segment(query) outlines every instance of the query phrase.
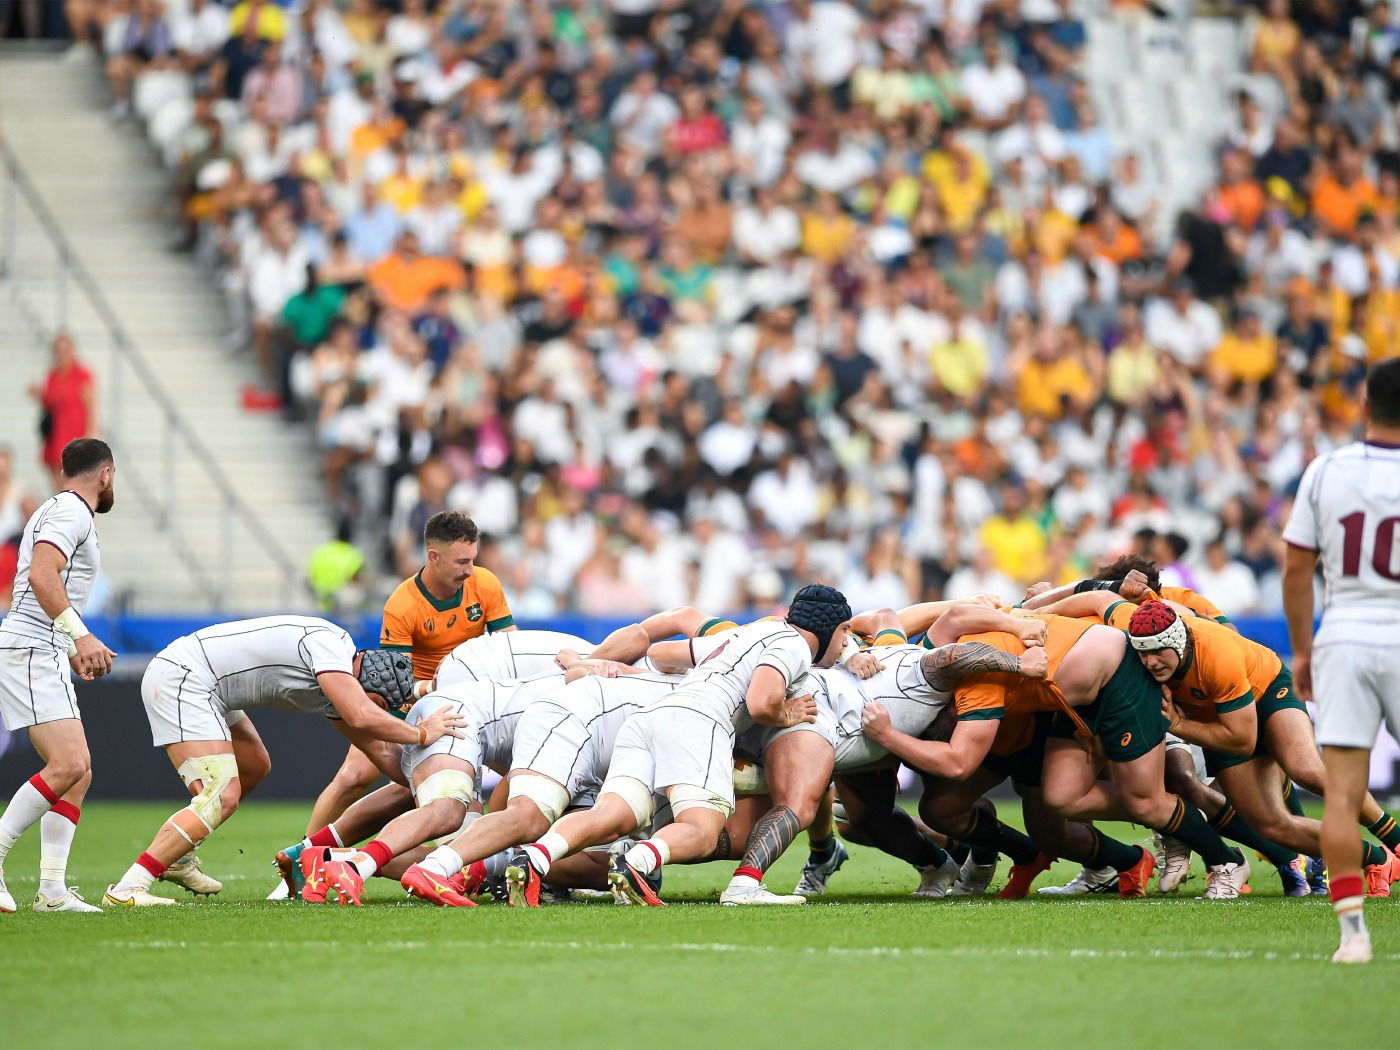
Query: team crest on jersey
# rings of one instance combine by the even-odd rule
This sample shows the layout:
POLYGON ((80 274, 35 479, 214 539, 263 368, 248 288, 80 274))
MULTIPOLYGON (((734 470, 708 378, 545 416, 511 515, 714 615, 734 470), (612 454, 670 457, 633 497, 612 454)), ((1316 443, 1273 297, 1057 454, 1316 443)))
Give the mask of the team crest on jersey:
POLYGON ((467 614, 468 620, 474 623, 481 620, 483 616, 483 611, 480 603, 474 603, 466 610, 467 614))

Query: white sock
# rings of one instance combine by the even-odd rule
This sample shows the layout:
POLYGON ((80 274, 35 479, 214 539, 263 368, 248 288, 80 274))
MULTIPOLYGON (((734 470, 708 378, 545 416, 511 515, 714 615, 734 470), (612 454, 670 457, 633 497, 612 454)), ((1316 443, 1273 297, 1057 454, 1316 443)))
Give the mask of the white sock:
POLYGON ((562 859, 569 854, 569 846, 566 840, 556 832, 549 831, 539 839, 537 843, 527 845, 523 848, 532 865, 542 876, 548 872, 554 860, 562 859))
POLYGON ((503 850, 485 859, 484 863, 488 876, 503 876, 512 850, 503 850))
POLYGON ((1364 897, 1348 897, 1334 901, 1334 909, 1340 925, 1341 939, 1344 942, 1358 936, 1366 938, 1369 942, 1369 932, 1364 919, 1364 897))
POLYGON ((461 856, 449 847, 444 845, 438 847, 421 862, 421 866, 445 878, 450 878, 462 870, 464 865, 461 856))
POLYGON ((642 875, 650 875, 670 860, 670 850, 665 840, 654 838, 641 841, 626 852, 624 861, 642 875))
POLYGON ((2 862, 19 837, 51 808, 52 803, 27 780, 14 794, 0 819, 0 862, 2 862))
POLYGON ((363 879, 367 879, 373 876, 378 870, 378 864, 369 854, 358 851, 345 859, 355 868, 363 879))
POLYGON ((149 891, 155 880, 155 876, 140 864, 133 864, 117 884, 118 888, 131 889, 138 889, 144 891, 149 891))
POLYGON ((63 896, 67 892, 66 881, 66 867, 77 826, 71 819, 58 813, 48 812, 40 819, 41 854, 39 891, 49 897, 63 896))

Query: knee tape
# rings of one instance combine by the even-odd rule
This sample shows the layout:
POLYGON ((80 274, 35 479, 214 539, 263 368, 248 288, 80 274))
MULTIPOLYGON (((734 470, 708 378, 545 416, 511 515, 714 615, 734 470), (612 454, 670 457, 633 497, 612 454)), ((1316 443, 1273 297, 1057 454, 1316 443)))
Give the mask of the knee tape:
POLYGON ((737 795, 763 795, 769 793, 769 788, 764 767, 754 762, 736 758, 734 765, 734 790, 737 795))
POLYGON ((832 816, 834 821, 842 823, 849 823, 849 818, 844 805, 840 799, 836 798, 833 802, 832 807, 832 816))
POLYGON ((534 803, 551 825, 563 814, 570 801, 570 795, 565 787, 546 777, 517 771, 512 773, 509 783, 509 800, 513 801, 517 798, 524 797, 534 803))
POLYGON ((677 816, 690 809, 702 808, 712 810, 721 814, 727 819, 733 812, 733 802, 699 786, 680 784, 669 787, 667 793, 673 812, 677 816))
POLYGON ((619 776, 608 780, 603 787, 604 792, 615 794, 624 800, 632 811, 638 828, 650 824, 655 813, 655 800, 650 787, 633 777, 619 776))
POLYGON ((192 800, 187 808, 212 832, 223 821, 222 793, 229 784, 238 781, 237 760, 231 752, 190 758, 178 767, 178 772, 188 787, 197 781, 202 782, 202 789, 192 800))
POLYGON ((428 775, 414 789, 415 802, 421 808, 439 799, 447 799, 459 801, 469 808, 475 800, 476 791, 474 779, 462 770, 444 769, 428 775))

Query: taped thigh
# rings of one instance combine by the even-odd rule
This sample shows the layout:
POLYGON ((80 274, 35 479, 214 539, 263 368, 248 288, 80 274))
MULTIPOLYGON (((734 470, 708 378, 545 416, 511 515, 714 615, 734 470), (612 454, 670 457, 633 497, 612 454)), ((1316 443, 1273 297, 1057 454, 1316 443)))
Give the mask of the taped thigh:
POLYGON ((523 770, 516 770, 511 773, 509 784, 509 800, 513 802, 517 798, 528 798, 552 825, 558 819, 569 805, 570 795, 566 788, 552 779, 523 770))
POLYGON ((202 782, 202 788, 187 807, 211 832, 222 823, 224 816, 223 811, 222 794, 229 784, 238 781, 237 758, 231 753, 219 753, 189 758, 178 767, 178 772, 188 787, 197 782, 202 782))
POLYGON ((633 777, 624 776, 610 776, 604 784, 601 793, 612 793, 623 799, 632 811, 638 828, 650 824, 655 814, 655 798, 651 787, 642 781, 633 777))
POLYGON ((674 814, 678 817, 687 810, 700 808, 712 810, 721 814, 727 819, 732 813, 734 808, 733 802, 710 790, 701 786, 682 784, 669 786, 667 793, 674 814))
POLYGON ((424 808, 434 801, 441 799, 455 800, 470 808, 476 798, 476 783, 473 777, 465 771, 457 769, 442 769, 428 775, 414 787, 414 797, 416 805, 420 808, 424 808))

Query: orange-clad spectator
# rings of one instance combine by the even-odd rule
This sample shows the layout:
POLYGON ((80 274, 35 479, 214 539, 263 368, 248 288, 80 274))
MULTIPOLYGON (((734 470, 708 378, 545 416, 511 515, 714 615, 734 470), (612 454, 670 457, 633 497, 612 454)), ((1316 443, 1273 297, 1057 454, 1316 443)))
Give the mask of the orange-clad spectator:
POLYGON ((1075 218, 1066 214, 1056 206, 1052 189, 1048 185, 1045 190, 1043 206, 1034 220, 1034 226, 1031 235, 1031 243, 1040 254, 1046 265, 1052 267, 1059 264, 1068 256, 1071 245, 1080 231, 1079 223, 1075 218))
POLYGON ((409 170, 409 153, 400 146, 395 148, 396 158, 395 172, 382 180, 379 186, 380 197, 389 203, 401 216, 405 216, 422 205, 424 196, 424 180, 409 170))
POLYGON ((1068 410, 1079 410, 1091 404, 1097 396, 1097 383, 1079 356, 1066 345, 1063 333, 1054 327, 1044 326, 1037 332, 1032 343, 1012 353, 1009 367, 1015 377, 1017 406, 1024 416, 1039 416, 1053 421, 1062 418, 1068 410))
POLYGON ((466 276, 461 264, 451 259, 425 256, 420 253, 417 237, 411 231, 399 235, 394 251, 371 266, 368 272, 368 282, 386 305, 410 314, 420 310, 432 292, 439 288, 458 290, 466 286, 466 276))
POLYGON ((1380 199, 1376 187, 1362 172, 1360 153, 1353 147, 1342 143, 1337 150, 1335 159, 1329 169, 1322 171, 1314 185, 1311 202, 1313 212, 1322 231, 1339 236, 1349 236, 1354 230, 1357 222, 1363 212, 1374 208, 1380 199))
POLYGON ((729 246, 733 224, 732 208, 720 197, 718 184, 713 180, 703 180, 697 187, 693 200, 681 207, 674 227, 675 233, 689 244, 696 258, 705 263, 713 265, 723 262, 729 246))
POLYGON ((1273 375, 1278 366, 1278 349, 1276 337, 1263 330, 1258 314, 1249 309, 1242 309, 1238 313, 1230 331, 1226 333, 1213 352, 1210 363, 1214 372, 1227 382, 1259 383, 1273 375))
POLYGON ((1222 224, 1232 223, 1251 233, 1258 224, 1266 204, 1266 197, 1259 183, 1250 176, 1253 160, 1244 150, 1234 149, 1226 152, 1222 158, 1222 180, 1207 197, 1207 211, 1222 224))
POLYGON ((839 260, 850 245, 856 229, 855 221, 840 209, 838 200, 833 193, 823 193, 818 196, 816 208, 803 217, 802 224, 801 251, 823 262, 833 263, 839 260))
POLYGON ((1400 356, 1400 291, 1380 286, 1374 279, 1367 294, 1354 300, 1352 306, 1353 327, 1364 341, 1368 363, 1372 363, 1400 356))
POLYGON ((1142 254, 1143 246, 1141 237, 1133 226, 1123 220, 1116 210, 1108 206, 1101 206, 1093 223, 1088 232, 1088 238, 1093 254, 1103 257, 1120 266, 1125 262, 1139 258, 1142 254))
POLYGON ((407 128, 405 122, 391 112, 383 100, 376 100, 369 121, 359 126, 351 133, 349 151, 353 160, 360 166, 372 155, 390 147, 401 138, 407 128))

